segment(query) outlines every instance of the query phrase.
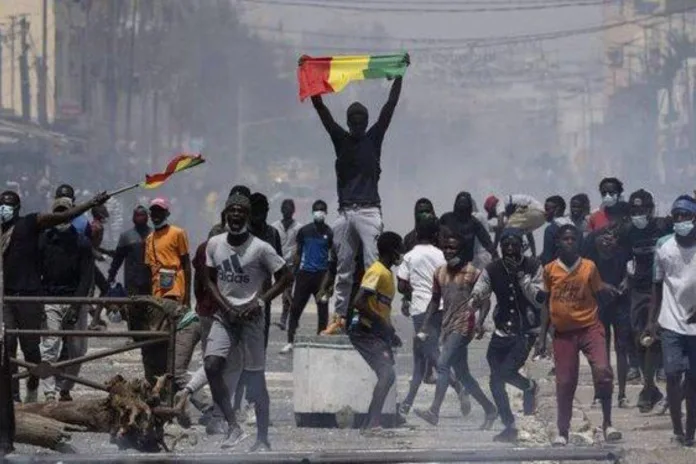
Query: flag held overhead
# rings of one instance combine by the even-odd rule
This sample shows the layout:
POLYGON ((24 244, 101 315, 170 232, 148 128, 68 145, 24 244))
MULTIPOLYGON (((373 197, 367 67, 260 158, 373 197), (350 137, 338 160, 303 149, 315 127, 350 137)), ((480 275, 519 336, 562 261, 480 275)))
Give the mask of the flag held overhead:
POLYGON ((391 55, 359 56, 344 56, 322 57, 315 58, 305 55, 300 58, 297 74, 298 74, 299 91, 300 100, 304 101, 307 97, 342 91, 350 82, 367 79, 403 77, 410 62, 407 53, 391 55))
POLYGON ((146 180, 141 185, 143 188, 152 189, 159 187, 171 177, 175 173, 197 166, 205 162, 201 154, 180 154, 170 161, 164 172, 150 175, 146 175, 146 180))

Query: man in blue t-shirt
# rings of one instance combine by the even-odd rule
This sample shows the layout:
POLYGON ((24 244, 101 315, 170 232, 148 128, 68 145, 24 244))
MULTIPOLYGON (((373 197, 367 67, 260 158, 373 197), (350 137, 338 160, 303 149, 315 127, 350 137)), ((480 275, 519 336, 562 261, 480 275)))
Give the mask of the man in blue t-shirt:
POLYGON ((301 315, 311 295, 314 295, 317 306, 318 316, 317 335, 326 328, 328 321, 328 299, 332 278, 335 274, 335 257, 333 249, 333 231, 325 222, 327 211, 327 204, 322 200, 317 200, 312 207, 313 222, 302 227, 297 234, 297 246, 295 262, 295 283, 292 302, 290 310, 290 320, 288 330, 288 343, 281 351, 282 355, 292 351, 295 337, 301 315))

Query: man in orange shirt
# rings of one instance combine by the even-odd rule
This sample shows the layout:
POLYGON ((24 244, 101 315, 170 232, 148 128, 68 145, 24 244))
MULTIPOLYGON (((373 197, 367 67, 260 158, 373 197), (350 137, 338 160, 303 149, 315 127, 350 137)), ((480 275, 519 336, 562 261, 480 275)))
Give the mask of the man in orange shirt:
MULTIPOLYGON (((174 300, 190 308, 191 272, 191 265, 188 240, 186 232, 181 228, 168 224, 170 209, 169 202, 163 198, 156 198, 150 202, 150 216, 154 229, 145 239, 145 264, 151 269, 152 291, 153 296, 174 300)), ((167 370, 167 350, 162 348, 162 344, 141 348, 146 378, 151 383, 156 376, 163 375, 167 370)))
POLYGON ((559 258, 546 265, 544 271, 545 288, 548 293, 548 302, 542 312, 542 326, 537 348, 541 354, 546 351, 546 338, 550 322, 554 327, 553 350, 556 373, 556 391, 558 410, 557 423, 559 434, 554 441, 554 446, 565 446, 568 442, 573 401, 578 382, 579 370, 579 353, 583 352, 591 367, 596 395, 602 404, 604 437, 607 442, 621 440, 622 434, 611 425, 611 405, 613 389, 613 374, 607 354, 604 329, 599 319, 597 297, 598 293, 605 291, 612 293, 619 292, 614 287, 604 284, 594 263, 580 257, 578 247, 580 232, 573 224, 562 225, 557 234, 559 258))

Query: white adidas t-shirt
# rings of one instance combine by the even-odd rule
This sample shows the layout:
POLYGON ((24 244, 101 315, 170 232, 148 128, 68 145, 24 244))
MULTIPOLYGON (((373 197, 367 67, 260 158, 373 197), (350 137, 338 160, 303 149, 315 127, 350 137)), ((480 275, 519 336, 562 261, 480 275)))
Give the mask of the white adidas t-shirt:
POLYGON ((696 336, 696 324, 690 324, 686 322, 696 309, 696 246, 689 248, 683 248, 678 245, 674 235, 659 240, 656 246, 654 265, 654 282, 663 282, 663 295, 658 322, 661 327, 683 335, 696 336))
POLYGON ((217 268, 217 284, 221 293, 232 305, 239 306, 250 302, 260 295, 265 281, 276 272, 286 266, 283 258, 277 254, 273 247, 261 239, 252 236, 241 246, 234 247, 227 242, 227 233, 210 238, 206 248, 206 266, 217 268))
POLYGON ((419 244, 404 256, 403 261, 397 272, 397 277, 408 282, 413 289, 410 309, 411 315, 418 315, 422 314, 426 311, 431 299, 432 295, 433 280, 436 268, 446 264, 446 260, 442 251, 433 245, 427 245, 419 244))

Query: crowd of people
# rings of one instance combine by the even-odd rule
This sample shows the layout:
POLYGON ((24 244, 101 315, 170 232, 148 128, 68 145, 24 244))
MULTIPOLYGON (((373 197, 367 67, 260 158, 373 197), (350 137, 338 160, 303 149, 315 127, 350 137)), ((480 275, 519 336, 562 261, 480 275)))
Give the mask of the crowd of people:
MULTIPOLYGON (((549 196, 543 203, 526 194, 492 195, 484 200, 481 212, 470 192, 457 193, 452 210, 438 217, 430 199, 416 201, 414 229, 404 236, 383 229, 378 187, 382 144, 399 99, 403 79, 397 77, 375 124, 370 127, 367 108, 357 102, 347 109, 347 130, 337 123, 320 96, 311 99, 336 151, 339 216, 332 228, 325 223, 328 204, 319 198, 312 206, 311 223, 299 224, 291 198, 281 204, 281 220, 270 226, 268 198, 244 185, 233 186, 207 240, 191 250, 186 229, 169 222, 173 206, 163 197, 133 209, 133 228, 122 233, 115 250, 102 249, 100 235, 108 194, 76 206, 73 187, 65 184, 56 189, 51 213, 20 215, 21 198, 14 190, 0 194, 5 295, 81 296, 112 293, 122 265, 124 291, 130 295, 150 295, 179 308, 174 389, 201 411, 209 433, 223 434, 222 448, 235 448, 247 437, 240 416, 252 409, 258 433, 251 451, 269 450, 270 400, 265 373, 272 300, 282 298, 282 312, 277 325, 288 334, 281 355, 292 352, 302 313, 313 295, 318 309, 317 335, 346 334, 377 377, 362 434, 381 436, 384 403, 396 379, 394 350, 403 344, 391 318, 397 292, 402 295, 401 313, 413 321, 413 370, 409 391, 397 406, 400 423, 409 415, 422 381, 436 384, 430 408, 412 410, 415 415, 436 427, 448 386, 456 391, 464 416, 471 410, 470 396, 484 409, 483 430, 491 429, 499 417, 504 428, 493 440, 513 443, 519 437, 505 384, 521 389, 524 415, 535 413, 538 382, 519 373, 534 349, 539 356, 552 352, 558 409, 556 447, 568 444, 573 400, 578 381, 580 351, 589 361, 595 388, 595 403, 603 412, 603 432, 607 443, 622 439, 622 433, 612 424, 612 407, 669 410, 676 442, 693 447, 696 428, 696 242, 696 199, 686 194, 675 199, 669 217, 655 217, 655 198, 643 188, 625 198, 621 180, 607 177, 599 183, 601 206, 592 213, 589 194, 579 193, 566 202, 560 195, 549 196), (489 312, 494 326, 488 345, 490 399, 468 367, 468 345, 484 335, 489 312), (198 341, 203 349, 203 366, 191 376, 187 371, 198 341), (628 381, 642 381, 643 387, 635 404, 625 395, 628 381), (96 269, 94 260, 113 257, 106 277, 96 269), (616 381, 609 353, 612 332, 616 357, 616 381), (538 248, 533 233, 544 226, 543 243, 538 248), (333 318, 329 320, 329 300, 335 296, 333 318), (666 398, 655 380, 666 381, 666 398), (208 383, 212 402, 201 393, 208 383), (686 423, 682 416, 682 402, 686 402, 686 423), (83 214, 91 209, 92 221, 83 214)), ((84 305, 3 305, 6 328, 87 328, 89 311, 84 305)), ((55 361, 84 354, 87 346, 68 337, 18 337, 27 362, 55 361)), ((144 346, 141 356, 148 381, 167 372, 166 349, 144 346)), ((71 400, 71 382, 47 379, 42 384, 45 400, 71 400)), ((39 379, 29 377, 25 402, 38 400, 39 379)), ((8 336, 11 352, 16 352, 17 338, 8 336)), ((142 328, 135 313, 128 326, 142 328)), ((93 327, 100 319, 100 311, 92 312, 93 327)))

